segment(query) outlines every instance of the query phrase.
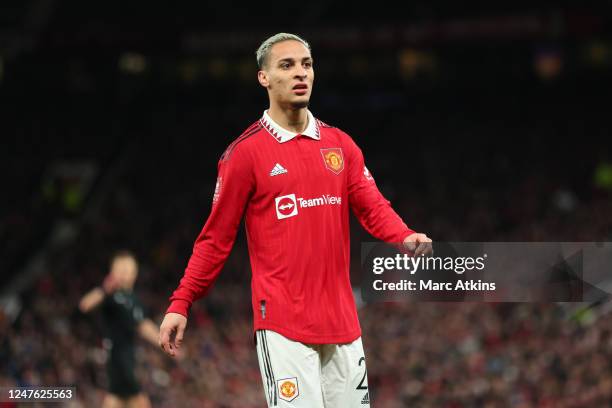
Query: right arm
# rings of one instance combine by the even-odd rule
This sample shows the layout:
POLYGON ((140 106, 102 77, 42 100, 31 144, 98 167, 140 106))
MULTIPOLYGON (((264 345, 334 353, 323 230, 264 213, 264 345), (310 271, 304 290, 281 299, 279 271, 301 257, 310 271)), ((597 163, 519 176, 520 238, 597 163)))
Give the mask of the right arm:
POLYGON ((112 293, 116 289, 118 284, 111 274, 108 274, 104 280, 102 286, 96 287, 85 294, 81 299, 79 303, 79 310, 83 313, 87 313, 99 306, 104 300, 108 293, 112 293))
POLYGON ((195 242, 192 254, 179 285, 170 298, 171 302, 160 328, 160 335, 159 344, 169 355, 175 355, 174 348, 180 346, 186 324, 186 317, 193 302, 206 294, 213 284, 231 251, 241 219, 249 199, 254 189, 254 180, 251 168, 251 160, 246 149, 242 149, 242 145, 230 146, 218 164, 218 175, 212 209, 207 221, 195 242))
POLYGON ((101 287, 96 287, 84 295, 81 299, 79 303, 79 310, 83 313, 87 313, 94 309, 100 304, 101 304, 105 297, 105 293, 101 287))

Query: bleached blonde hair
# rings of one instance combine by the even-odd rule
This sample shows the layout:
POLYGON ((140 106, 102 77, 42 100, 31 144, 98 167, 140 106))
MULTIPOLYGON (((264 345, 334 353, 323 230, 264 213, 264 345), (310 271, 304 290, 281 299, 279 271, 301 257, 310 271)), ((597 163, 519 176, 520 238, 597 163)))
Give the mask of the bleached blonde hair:
POLYGON ((290 40, 294 40, 300 42, 310 51, 311 49, 309 43, 300 37, 294 34, 286 33, 278 33, 263 41, 256 52, 257 63, 259 68, 262 70, 266 63, 271 49, 274 44, 285 41, 290 40))

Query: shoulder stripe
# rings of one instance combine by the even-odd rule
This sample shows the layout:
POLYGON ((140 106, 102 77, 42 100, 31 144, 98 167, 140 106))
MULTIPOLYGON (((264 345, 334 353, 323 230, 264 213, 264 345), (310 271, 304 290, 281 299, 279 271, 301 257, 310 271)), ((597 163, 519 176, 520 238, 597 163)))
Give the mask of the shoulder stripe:
POLYGON ((322 121, 318 119, 317 120, 317 121, 319 125, 320 126, 326 128, 335 128, 335 126, 333 126, 329 125, 322 121))
POLYGON ((257 126, 259 127, 254 128, 249 131, 244 133, 240 136, 233 142, 230 145, 232 148, 239 143, 245 139, 249 137, 258 132, 261 128, 261 126, 257 126))
POLYGON ((221 161, 228 160, 232 152, 237 145, 241 142, 252 136, 258 132, 262 128, 260 124, 256 124, 258 125, 254 127, 253 126, 248 129, 251 129, 245 132, 230 144, 227 148, 222 155, 220 159, 221 161))
POLYGON ((257 126, 259 125, 259 121, 257 121, 255 122, 248 127, 241 135, 245 134, 252 130, 253 129, 257 126))

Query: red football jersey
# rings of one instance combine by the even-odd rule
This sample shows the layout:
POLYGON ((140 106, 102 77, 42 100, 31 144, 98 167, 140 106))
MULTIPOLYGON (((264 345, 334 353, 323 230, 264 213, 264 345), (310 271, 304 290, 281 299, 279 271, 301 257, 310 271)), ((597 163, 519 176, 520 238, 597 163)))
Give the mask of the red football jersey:
POLYGON ((351 342, 361 335, 349 274, 349 206, 369 233, 385 242, 401 242, 414 231, 408 228, 379 191, 364 163, 362 152, 347 133, 318 121, 308 112, 308 128, 301 134, 292 133, 280 127, 264 112, 263 117, 251 126, 226 149, 218 164, 218 175, 211 213, 196 241, 184 275, 170 299, 171 304, 167 311, 187 315, 191 303, 205 295, 218 275, 232 248, 241 219, 244 214, 252 274, 252 303, 255 329, 270 329, 296 341, 321 344, 351 342))

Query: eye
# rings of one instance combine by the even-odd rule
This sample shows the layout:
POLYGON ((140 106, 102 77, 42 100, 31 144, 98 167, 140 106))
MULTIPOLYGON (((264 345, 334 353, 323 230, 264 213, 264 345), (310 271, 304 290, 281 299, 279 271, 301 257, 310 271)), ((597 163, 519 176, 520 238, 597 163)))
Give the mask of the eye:
POLYGON ((304 62, 304 64, 303 64, 305 68, 311 68, 313 64, 311 61, 306 61, 308 62, 304 62))
POLYGON ((291 65, 287 62, 282 63, 280 65, 281 69, 288 69, 290 66, 291 65))

